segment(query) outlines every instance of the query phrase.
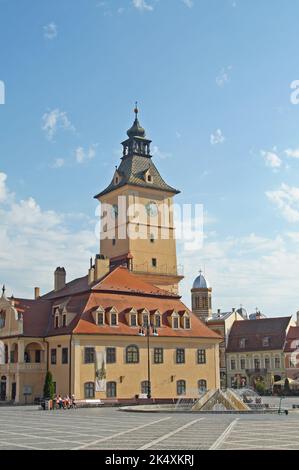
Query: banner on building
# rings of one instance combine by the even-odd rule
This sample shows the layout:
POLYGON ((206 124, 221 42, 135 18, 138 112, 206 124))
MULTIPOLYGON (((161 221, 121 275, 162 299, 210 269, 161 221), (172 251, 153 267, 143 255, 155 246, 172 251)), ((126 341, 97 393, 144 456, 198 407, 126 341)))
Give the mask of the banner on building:
POLYGON ((106 364, 105 351, 97 351, 96 354, 96 369, 95 388, 96 392, 106 392, 106 364))

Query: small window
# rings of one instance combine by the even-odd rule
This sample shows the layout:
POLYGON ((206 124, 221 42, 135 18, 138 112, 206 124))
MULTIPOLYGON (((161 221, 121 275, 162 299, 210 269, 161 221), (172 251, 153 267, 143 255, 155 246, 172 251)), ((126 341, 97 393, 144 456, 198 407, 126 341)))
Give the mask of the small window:
POLYGON ((115 363, 116 363, 116 348, 112 347, 108 347, 107 349, 106 347, 106 362, 110 364, 115 363))
POLYGON ((35 363, 41 363, 41 352, 40 350, 36 350, 35 353, 35 363))
POLYGON ((104 313, 102 312, 98 312, 97 315, 97 325, 101 326, 104 325, 104 313))
POLYGON ((260 360, 256 358, 255 360, 254 358, 254 368, 257 370, 261 369, 260 368, 260 360))
POLYGON ((241 338, 240 341, 240 348, 243 349, 245 348, 246 344, 246 339, 245 338, 241 338))
POLYGON ((235 370, 236 368, 236 362, 233 358, 231 361, 231 370, 235 370))
POLYGON ((179 327, 179 318, 175 317, 172 319, 173 330, 174 329, 178 329, 179 327))
POLYGON ((62 364, 68 364, 68 348, 62 348, 62 364))
POLYGON ((205 364, 206 362, 206 350, 204 349, 199 349, 197 352, 197 360, 198 364, 205 364))
POLYGON ((112 245, 115 246, 116 244, 116 240, 114 237, 112 240, 112 245))
POLYGON ((106 389, 106 394, 107 398, 116 398, 117 396, 117 386, 116 382, 107 382, 106 389))
POLYGON ((56 329, 59 328, 59 317, 57 314, 55 317, 55 327, 56 329))
POLYGON ((270 338, 268 337, 264 337, 263 340, 263 347, 268 347, 270 344, 270 338))
POLYGON ((147 181, 150 182, 152 182, 152 176, 150 175, 147 176, 147 181))
POLYGON ((65 327, 66 327, 66 321, 67 319, 66 314, 63 314, 62 321, 62 326, 65 327))
POLYGON ((93 399, 95 396, 95 384, 92 382, 88 382, 84 384, 84 395, 86 399, 93 399))
POLYGON ((117 326, 117 314, 115 313, 111 313, 111 318, 110 316, 111 321, 110 325, 113 326, 117 326))
POLYGON ((133 345, 126 347, 126 363, 139 363, 139 350, 137 346, 133 345))
POLYGON ((161 316, 158 314, 156 314, 155 317, 155 326, 156 328, 160 328, 161 326, 161 316))
POLYGON ((186 393, 186 381, 184 380, 181 380, 177 381, 177 395, 180 396, 185 395, 186 393))
POLYGON ((163 362, 163 348, 154 348, 154 363, 157 364, 162 364, 163 362))
POLYGON ((143 326, 147 327, 149 324, 149 318, 147 314, 146 314, 144 315, 143 316, 143 326))
POLYGON ((84 350, 84 360, 85 364, 95 363, 95 351, 93 347, 86 347, 84 350))
POLYGON ((185 329, 189 329, 191 328, 191 324, 190 319, 189 317, 185 317, 185 329))
POLYGON ((207 381, 203 379, 202 379, 198 381, 198 390, 200 394, 203 393, 205 393, 207 390, 207 381))
POLYGON ((156 258, 152 258, 152 267, 157 267, 157 259, 156 258))
POLYGON ((143 394, 148 395, 150 391, 150 382, 148 381, 142 381, 141 384, 141 394, 143 394))
POLYGON ((51 363, 52 365, 56 365, 57 361, 57 350, 55 349, 51 349, 51 363))
POLYGON ((275 357, 275 368, 278 369, 280 368, 280 358, 279 357, 275 357))
POLYGON ((179 348, 180 349, 176 349, 176 362, 177 364, 181 364, 185 363, 185 349, 179 348))
POLYGON ((137 325, 137 315, 135 314, 131 314, 131 325, 132 327, 136 327, 137 325))
POLYGON ((115 179, 115 184, 117 185, 119 183, 119 179, 117 176, 115 179))

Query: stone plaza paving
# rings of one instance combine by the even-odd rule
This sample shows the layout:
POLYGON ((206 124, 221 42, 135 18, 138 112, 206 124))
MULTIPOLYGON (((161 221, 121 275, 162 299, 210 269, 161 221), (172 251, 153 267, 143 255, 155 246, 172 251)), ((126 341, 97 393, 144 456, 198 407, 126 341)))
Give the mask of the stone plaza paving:
POLYGON ((93 449, 120 450, 144 449, 149 450, 198 450, 209 449, 213 450, 234 449, 299 449, 299 411, 290 411, 289 415, 267 414, 254 414, 250 415, 236 414, 162 413, 134 413, 122 412, 115 408, 107 408, 43 411, 28 407, 18 407, 12 408, 0 407, 0 450, 47 450, 52 449, 89 450, 93 449))

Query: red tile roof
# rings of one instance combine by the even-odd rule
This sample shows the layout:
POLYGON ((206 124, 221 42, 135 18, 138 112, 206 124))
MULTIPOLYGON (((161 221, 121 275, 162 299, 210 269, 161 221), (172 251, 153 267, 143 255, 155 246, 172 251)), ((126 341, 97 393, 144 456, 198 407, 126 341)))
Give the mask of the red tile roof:
MULTIPOLYGON (((36 300, 16 299, 16 306, 18 311, 23 313, 24 323, 24 336, 38 336, 42 337, 65 334, 91 334, 126 335, 137 336, 138 328, 128 325, 125 314, 134 307, 136 311, 147 309, 151 312, 159 310, 162 316, 162 324, 158 331, 160 336, 179 337, 196 337, 220 339, 219 335, 212 331, 195 316, 189 310, 181 301, 179 296, 160 289, 144 281, 123 267, 118 267, 92 286, 88 285, 87 277, 77 279, 67 284, 65 288, 57 292, 51 292, 36 300), (118 313, 118 326, 105 325, 101 326, 96 325, 92 313, 101 306, 107 312, 107 309, 115 308, 118 313), (67 312, 73 314, 73 319, 68 326, 55 329, 54 325, 53 308, 61 303, 67 312), (168 319, 170 313, 175 310, 182 316, 187 311, 191 316, 191 329, 182 328, 175 330, 170 327, 168 319)), ((108 321, 108 312, 105 319, 108 321)))
POLYGON ((278 317, 276 318, 266 318, 255 320, 249 320, 235 321, 230 332, 229 336, 227 352, 240 352, 253 351, 268 350, 283 349, 286 336, 287 329, 292 317, 278 317), (263 338, 269 337, 269 346, 263 346, 263 338), (240 339, 246 339, 246 343, 244 348, 240 348, 240 339))

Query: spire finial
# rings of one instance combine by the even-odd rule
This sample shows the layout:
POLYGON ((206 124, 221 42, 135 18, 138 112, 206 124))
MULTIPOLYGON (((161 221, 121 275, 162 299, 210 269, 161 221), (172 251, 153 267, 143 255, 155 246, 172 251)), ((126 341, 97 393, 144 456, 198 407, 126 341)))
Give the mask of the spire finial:
POLYGON ((136 100, 135 105, 135 109, 134 110, 136 120, 137 119, 139 111, 138 107, 138 103, 136 100))
POLYGON ((5 289, 6 291, 5 285, 3 285, 2 290, 2 297, 5 297, 5 289))
POLYGON ((203 273, 203 272, 200 268, 199 274, 202 275, 203 273))

